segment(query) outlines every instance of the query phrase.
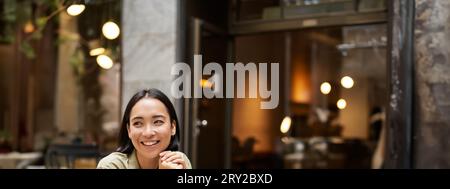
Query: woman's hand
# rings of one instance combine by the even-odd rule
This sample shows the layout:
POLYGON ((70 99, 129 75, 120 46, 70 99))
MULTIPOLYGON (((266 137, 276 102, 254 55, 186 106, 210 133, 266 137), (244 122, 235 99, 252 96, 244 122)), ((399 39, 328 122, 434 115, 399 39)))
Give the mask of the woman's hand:
POLYGON ((186 163, 183 157, 183 154, 179 152, 173 151, 165 151, 161 153, 160 154, 159 168, 162 169, 186 169, 186 163))
POLYGON ((164 161, 160 161, 159 164, 159 169, 183 169, 183 166, 182 165, 169 162, 164 161))

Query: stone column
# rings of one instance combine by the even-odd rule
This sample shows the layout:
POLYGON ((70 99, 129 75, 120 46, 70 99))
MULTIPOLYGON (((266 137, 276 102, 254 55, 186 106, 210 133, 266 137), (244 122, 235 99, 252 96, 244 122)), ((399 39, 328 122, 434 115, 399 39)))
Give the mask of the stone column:
POLYGON ((388 153, 386 155, 385 167, 390 168, 450 168, 450 141, 448 137, 450 133, 450 99, 449 95, 450 91, 450 61, 450 27, 448 23, 450 16, 450 1, 404 0, 391 1, 391 25, 390 32, 391 36, 390 67, 390 83, 391 89, 388 119, 387 144, 388 153))
POLYGON ((128 1, 123 1, 122 24, 122 29, 123 33, 122 40, 123 55, 122 64, 122 113, 133 94, 142 89, 153 88, 157 88, 161 90, 170 97, 170 86, 172 79, 170 72, 172 65, 176 63, 176 42, 177 0, 136 0, 128 1))
POLYGON ((416 0, 415 39, 415 94, 416 103, 415 112, 416 116, 414 134, 414 168, 450 168, 450 141, 448 138, 450 134, 450 56, 450 1, 440 1, 416 0))

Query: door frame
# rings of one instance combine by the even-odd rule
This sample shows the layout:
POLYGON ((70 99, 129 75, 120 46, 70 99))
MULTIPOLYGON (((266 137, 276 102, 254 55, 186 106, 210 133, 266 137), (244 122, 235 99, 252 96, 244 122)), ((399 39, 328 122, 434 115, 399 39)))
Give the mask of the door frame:
POLYGON ((413 141, 415 121, 414 120, 414 97, 415 93, 414 86, 414 61, 415 57, 414 48, 414 33, 415 11, 415 1, 407 0, 401 0, 397 1, 389 1, 388 41, 388 77, 389 95, 388 100, 389 104, 387 112, 386 148, 384 158, 385 159, 384 168, 395 168, 408 169, 413 168, 413 141))

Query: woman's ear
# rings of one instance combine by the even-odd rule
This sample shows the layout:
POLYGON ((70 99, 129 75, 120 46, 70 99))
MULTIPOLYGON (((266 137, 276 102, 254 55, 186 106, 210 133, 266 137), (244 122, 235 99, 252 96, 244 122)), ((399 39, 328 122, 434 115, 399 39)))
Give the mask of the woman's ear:
POLYGON ((171 128, 171 134, 173 137, 176 133, 176 121, 172 121, 171 128))

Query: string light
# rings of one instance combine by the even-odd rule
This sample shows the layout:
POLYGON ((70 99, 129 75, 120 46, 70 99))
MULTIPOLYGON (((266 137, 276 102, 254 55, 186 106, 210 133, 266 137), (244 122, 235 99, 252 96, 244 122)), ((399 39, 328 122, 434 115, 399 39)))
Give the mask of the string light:
POLYGON ((349 89, 353 87, 354 83, 354 81, 351 77, 347 76, 346 76, 342 78, 341 81, 341 85, 345 88, 349 89))
POLYGON ((321 84, 320 89, 321 92, 326 95, 330 93, 331 91, 331 84, 327 82, 325 82, 321 84))
POLYGON ((100 55, 98 56, 97 56, 96 60, 98 65, 104 69, 109 69, 113 66, 113 62, 111 58, 109 56, 105 55, 100 55))
POLYGON ((90 50, 89 54, 91 55, 89 56, 97 56, 103 54, 105 52, 105 48, 99 47, 101 48, 97 48, 90 50))
POLYGON ((70 5, 67 9, 68 10, 66 10, 68 14, 72 16, 76 16, 82 13, 85 9, 85 5, 81 4, 72 4, 74 5, 70 5))
POLYGON ((337 102, 337 107, 341 110, 345 109, 347 105, 347 102, 343 99, 339 99, 337 102))
POLYGON ((117 24, 111 21, 108 21, 103 25, 102 30, 103 35, 108 39, 112 40, 117 38, 118 37, 120 33, 120 29, 117 24))
POLYGON ((288 116, 286 116, 283 120, 280 127, 280 131, 285 134, 286 133, 289 131, 291 124, 292 121, 290 117, 288 116))

